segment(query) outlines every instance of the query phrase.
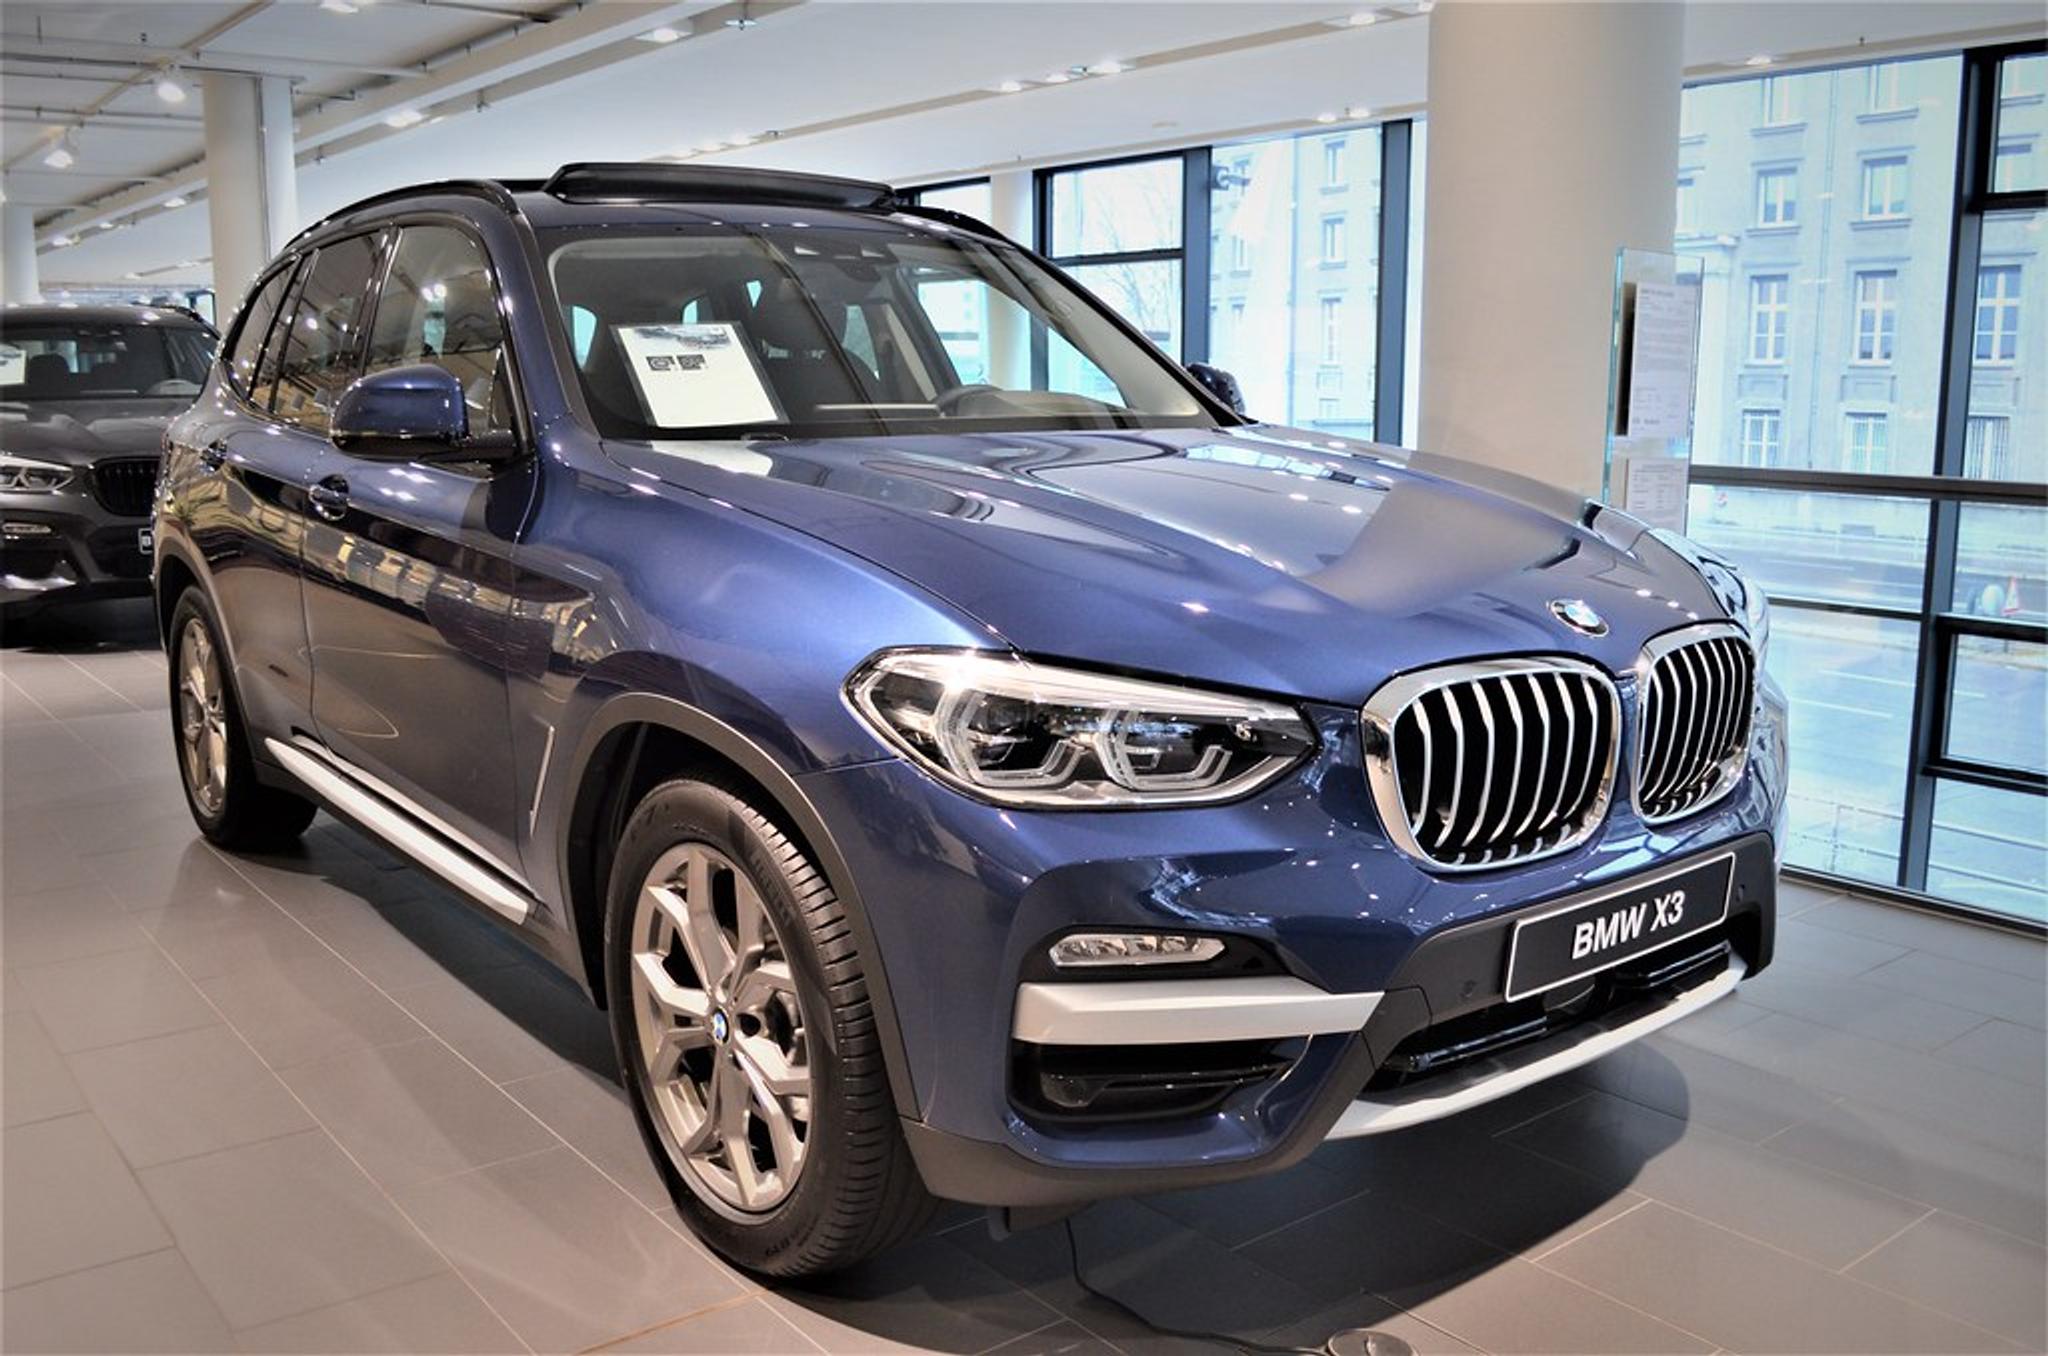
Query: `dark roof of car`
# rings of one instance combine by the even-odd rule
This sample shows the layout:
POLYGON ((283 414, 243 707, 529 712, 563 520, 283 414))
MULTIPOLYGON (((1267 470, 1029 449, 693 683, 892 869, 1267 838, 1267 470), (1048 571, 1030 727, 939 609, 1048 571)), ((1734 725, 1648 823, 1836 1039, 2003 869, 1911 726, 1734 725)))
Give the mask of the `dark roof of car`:
POLYGON ((183 308, 167 305, 35 302, 0 306, 0 328, 21 322, 97 324, 120 323, 170 323, 207 327, 201 318, 183 308))
POLYGON ((600 220, 607 223, 660 219, 676 209, 715 210, 743 206, 765 211, 857 216, 906 211, 982 231, 988 227, 958 214, 920 206, 888 185, 871 181, 742 167, 685 165, 660 162, 580 162, 563 166, 547 179, 478 179, 429 182, 386 192, 345 206, 301 234, 308 237, 332 222, 375 209, 394 210, 425 199, 463 197, 487 202, 506 212, 523 214, 537 226, 571 225, 600 220))

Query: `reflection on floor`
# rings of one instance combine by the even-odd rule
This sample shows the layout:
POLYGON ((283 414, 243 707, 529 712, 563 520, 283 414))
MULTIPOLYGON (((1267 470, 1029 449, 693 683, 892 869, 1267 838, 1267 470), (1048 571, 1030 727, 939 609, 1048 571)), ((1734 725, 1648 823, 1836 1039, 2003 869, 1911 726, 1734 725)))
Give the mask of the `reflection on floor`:
MULTIPOLYGON (((162 663, 143 613, 118 613, 119 644, 66 633, 0 654, 0 943, 4 943, 4 1347, 8 1350, 515 1351, 1154 1351, 1178 1347, 1079 1291, 1057 1228, 998 1242, 965 1210, 866 1269, 821 1287, 766 1290, 714 1261, 677 1225, 612 1081, 606 1025, 576 994, 419 876, 324 817, 297 856, 227 860, 196 841, 174 780, 162 663)), ((2044 948, 2035 942, 1796 886, 1784 893, 1781 962, 1733 1001, 1582 1073, 1437 1127, 1328 1147, 1290 1173, 1234 1187, 1097 1206, 1075 1223, 1090 1278, 1161 1323, 1312 1344, 1355 1324, 1390 1330, 1421 1351, 2043 1351, 2044 948)))

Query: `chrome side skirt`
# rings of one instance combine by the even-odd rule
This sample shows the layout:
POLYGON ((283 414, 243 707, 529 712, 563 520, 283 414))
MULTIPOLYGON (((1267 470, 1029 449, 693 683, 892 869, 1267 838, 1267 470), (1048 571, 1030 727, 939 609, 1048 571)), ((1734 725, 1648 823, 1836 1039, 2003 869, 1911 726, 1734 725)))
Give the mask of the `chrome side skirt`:
POLYGON ((305 739, 287 743, 271 737, 264 742, 270 755, 317 795, 329 801, 392 844, 413 861, 512 922, 524 924, 538 905, 518 874, 399 793, 335 756, 332 752, 305 739))
POLYGON ((1732 957, 1728 968, 1714 979, 1692 989, 1663 1006, 1633 1020, 1611 1026, 1597 1020, 1534 1044, 1505 1052, 1462 1071, 1446 1071, 1407 1093, 1397 1089, 1382 1095, 1362 1096, 1349 1105, 1327 1138, 1336 1139, 1383 1133, 1441 1118, 1489 1102, 1588 1063, 1686 1017, 1731 993, 1747 971, 1741 959, 1732 957))

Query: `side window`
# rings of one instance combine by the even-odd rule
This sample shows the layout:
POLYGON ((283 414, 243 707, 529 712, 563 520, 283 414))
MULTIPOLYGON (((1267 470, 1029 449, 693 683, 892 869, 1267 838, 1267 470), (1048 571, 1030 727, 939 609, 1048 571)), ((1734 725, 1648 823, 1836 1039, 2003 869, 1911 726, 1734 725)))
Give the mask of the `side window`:
POLYGON ((278 417, 325 433, 334 403, 356 373, 355 360, 363 303, 373 278, 376 260, 376 236, 361 236, 323 246, 315 256, 295 308, 279 367, 273 408, 278 417))
POLYGON ((256 294, 243 314, 227 356, 230 379, 236 390, 247 397, 253 388, 261 354, 275 316, 282 302, 294 270, 288 267, 277 270, 256 294))
POLYGON ((489 262, 481 246, 468 235, 451 227, 423 225, 403 227, 379 300, 372 329, 366 372, 425 362, 439 366, 456 377, 464 389, 470 429, 475 433, 512 431, 514 425, 508 363, 496 291, 489 262))

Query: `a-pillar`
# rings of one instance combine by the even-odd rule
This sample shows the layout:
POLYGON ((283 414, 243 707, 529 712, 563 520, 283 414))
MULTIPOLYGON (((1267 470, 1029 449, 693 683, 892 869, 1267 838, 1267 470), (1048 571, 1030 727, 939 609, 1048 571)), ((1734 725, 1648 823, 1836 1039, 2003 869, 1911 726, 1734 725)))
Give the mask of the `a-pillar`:
POLYGON ((1492 3, 1446 0, 1431 13, 1427 116, 1429 121, 1421 349, 1421 448, 1483 462, 1590 495, 1600 491, 1604 451, 1616 251, 1622 247, 1672 251, 1685 6, 1673 3, 1492 3))
MULTIPOLYGON (((1029 316, 1022 306, 1002 303, 991 290, 988 296, 989 358, 988 382, 1007 389, 1028 389, 1031 385, 1029 316)), ((1034 243, 1034 175, 1029 169, 998 172, 990 176, 991 204, 989 225, 1009 239, 1030 248, 1034 243)))
POLYGON ((38 301, 40 297, 33 208, 23 204, 8 203, 0 206, 0 262, 5 281, 0 283, 0 298, 9 304, 38 301))
POLYGON ((258 271, 299 230, 290 82, 281 77, 209 72, 203 76, 204 131, 214 286, 222 316, 228 315, 258 271))

